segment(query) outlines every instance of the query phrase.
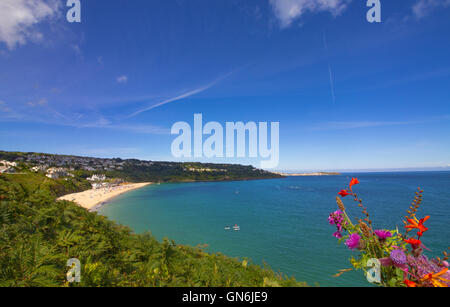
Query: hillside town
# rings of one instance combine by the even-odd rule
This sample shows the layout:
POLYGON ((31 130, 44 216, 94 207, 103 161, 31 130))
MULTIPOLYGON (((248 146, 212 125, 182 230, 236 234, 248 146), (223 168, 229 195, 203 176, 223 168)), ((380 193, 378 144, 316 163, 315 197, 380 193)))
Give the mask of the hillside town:
MULTIPOLYGON (((108 171, 116 169, 121 170, 126 162, 119 159, 110 159, 88 158, 81 157, 38 154, 31 153, 10 157, 15 161, 0 160, 0 174, 21 174, 25 169, 35 173, 44 173, 46 177, 53 179, 66 179, 76 177, 73 173, 76 170, 81 170, 93 172, 98 171, 108 171)), ((113 180, 108 180, 105 174, 94 174, 90 177, 86 178, 91 184, 92 188, 96 189, 115 186, 123 182, 121 179, 113 180)), ((0 152, 6 154, 5 152, 0 152)))
POLYGON ((100 158, 80 157, 72 156, 56 155, 44 154, 28 153, 30 154, 25 153, 21 155, 14 158, 16 163, 21 162, 34 165, 39 168, 48 167, 59 167, 79 169, 83 169, 89 171, 122 169, 125 161, 118 159, 104 159, 100 158))
MULTIPOLYGON (((122 170, 126 164, 132 164, 135 166, 151 166, 155 163, 151 161, 143 161, 134 159, 124 160, 117 158, 113 159, 71 156, 33 153, 21 153, 19 154, 0 151, 0 157, 5 157, 10 156, 11 158, 0 161, 0 165, 2 172, 6 169, 18 166, 18 163, 23 163, 31 166, 30 170, 37 172, 42 172, 52 168, 51 173, 61 177, 67 176, 61 173, 62 168, 70 170, 100 171, 105 171, 122 170)), ((160 162, 166 164, 168 163, 160 162)))
POLYGON ((41 153, 14 152, 0 151, 0 173, 9 174, 17 174, 30 173, 42 174, 49 178, 57 180, 61 179, 68 180, 72 178, 89 181, 93 188, 103 187, 109 184, 118 184, 117 180, 125 182, 163 182, 217 180, 234 180, 277 177, 281 176, 249 165, 204 163, 192 162, 176 162, 150 161, 134 159, 84 157, 68 155, 60 155, 41 153))

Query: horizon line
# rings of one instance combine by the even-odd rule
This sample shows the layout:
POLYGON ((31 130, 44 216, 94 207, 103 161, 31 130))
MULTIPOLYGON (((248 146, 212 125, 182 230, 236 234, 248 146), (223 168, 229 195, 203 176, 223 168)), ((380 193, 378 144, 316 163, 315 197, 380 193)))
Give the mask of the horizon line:
MULTIPOLYGON (((450 164, 446 166, 415 167, 403 167, 381 168, 369 168, 347 169, 333 169, 323 170, 315 169, 311 170, 289 169, 263 169, 271 172, 292 173, 309 173, 326 172, 324 173, 333 172, 345 173, 360 172, 405 172, 412 171, 416 172, 429 171, 450 171, 450 164)), ((115 159, 130 160, 134 159, 142 161, 177 163, 191 163, 214 164, 244 165, 246 165, 261 169, 252 164, 244 164, 236 162, 211 162, 189 161, 161 160, 146 159, 129 157, 128 158, 119 156, 109 158, 92 155, 93 156, 74 154, 55 153, 32 151, 9 151, 0 149, 0 152, 13 153, 41 154, 67 156, 71 156, 84 158, 105 159, 115 159)))

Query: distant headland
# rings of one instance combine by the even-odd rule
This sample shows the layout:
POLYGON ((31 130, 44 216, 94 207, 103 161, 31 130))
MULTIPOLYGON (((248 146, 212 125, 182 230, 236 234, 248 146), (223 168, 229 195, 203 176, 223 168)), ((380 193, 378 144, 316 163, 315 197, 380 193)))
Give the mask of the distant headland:
POLYGON ((341 173, 335 172, 321 172, 303 173, 291 173, 275 172, 275 173, 285 177, 296 176, 332 176, 341 175, 341 173))

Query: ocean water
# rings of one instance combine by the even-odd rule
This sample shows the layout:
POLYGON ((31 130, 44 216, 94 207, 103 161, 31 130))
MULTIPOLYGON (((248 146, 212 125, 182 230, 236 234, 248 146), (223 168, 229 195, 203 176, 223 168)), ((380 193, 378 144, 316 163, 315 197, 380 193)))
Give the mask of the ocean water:
MULTIPOLYGON (((208 244, 208 250, 234 257, 247 257, 257 264, 265 263, 274 270, 307 282, 311 285, 330 286, 368 286, 361 271, 344 273, 340 278, 332 277, 339 269, 351 268, 348 257, 353 253, 331 235, 336 229, 327 223, 328 213, 336 210, 335 196, 340 189, 346 188, 351 177, 358 177, 361 183, 354 188, 367 207, 376 228, 403 228, 402 221, 418 187, 424 188, 424 200, 417 217, 431 215, 425 226, 430 227, 423 238, 424 243, 431 251, 427 254, 438 256, 449 247, 450 233, 450 172, 407 172, 401 173, 370 173, 346 174, 338 176, 306 177, 248 181, 180 183, 153 185, 121 195, 100 209, 99 213, 130 227, 137 233, 149 231, 158 239, 167 237, 181 244, 197 245, 208 244), (225 230, 224 226, 238 224, 241 231, 225 230)), ((361 217, 360 209, 348 196, 344 201, 351 217, 361 217)))

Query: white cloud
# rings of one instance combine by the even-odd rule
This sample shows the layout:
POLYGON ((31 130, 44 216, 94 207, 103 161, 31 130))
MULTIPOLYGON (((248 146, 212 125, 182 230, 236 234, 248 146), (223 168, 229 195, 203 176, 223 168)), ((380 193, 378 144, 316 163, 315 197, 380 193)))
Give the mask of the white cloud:
POLYGON ((29 40, 37 41, 42 40, 43 36, 34 26, 40 22, 55 16, 60 6, 60 2, 53 0, 0 0, 0 42, 5 43, 10 50, 14 49, 17 45, 24 45, 29 40))
POLYGON ((429 14, 431 11, 437 8, 442 7, 446 7, 450 6, 450 0, 418 0, 414 5, 412 9, 414 14, 417 18, 422 18, 429 14))
POLYGON ((124 75, 117 77, 116 81, 119 83, 127 83, 128 81, 128 76, 124 75))
POLYGON ((296 19, 300 18, 306 11, 314 12, 327 11, 336 16, 340 14, 347 6, 351 0, 269 0, 269 1, 273 8, 274 12, 276 16, 279 20, 282 27, 286 27, 290 26, 292 22, 296 19))

